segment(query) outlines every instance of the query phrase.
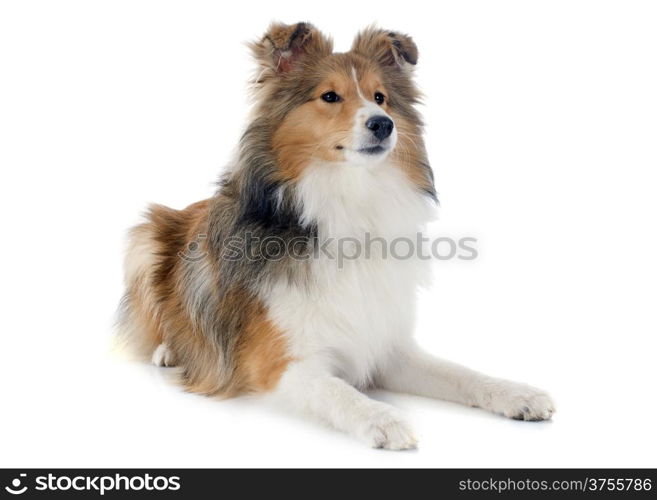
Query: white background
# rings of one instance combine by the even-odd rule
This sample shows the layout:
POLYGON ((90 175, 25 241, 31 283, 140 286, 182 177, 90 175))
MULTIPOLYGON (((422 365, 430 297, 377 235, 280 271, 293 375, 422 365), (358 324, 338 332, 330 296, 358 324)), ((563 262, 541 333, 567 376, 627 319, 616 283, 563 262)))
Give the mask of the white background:
POLYGON ((657 216, 657 10, 653 2, 563 1, 359 1, 130 2, 6 1, 0 5, 0 169, 2 320, 0 338, 0 466, 173 466, 446 466, 450 467, 657 466, 655 455, 657 216), (308 20, 334 36, 337 50, 347 50, 356 31, 371 23, 412 34, 420 49, 417 79, 426 96, 427 143, 442 206, 437 229, 446 235, 478 237, 480 258, 473 262, 437 262, 435 288, 422 298, 418 338, 431 352, 490 373, 524 381, 550 390, 559 407, 552 423, 522 423, 450 404, 401 395, 373 394, 403 408, 420 436, 420 449, 401 453, 372 450, 341 434, 271 409, 253 397, 222 402, 181 392, 162 371, 109 355, 114 310, 122 292, 121 265, 126 230, 151 200, 179 208, 213 194, 213 184, 236 144, 247 114, 247 85, 253 66, 243 42, 259 37, 272 18, 290 22, 308 20))

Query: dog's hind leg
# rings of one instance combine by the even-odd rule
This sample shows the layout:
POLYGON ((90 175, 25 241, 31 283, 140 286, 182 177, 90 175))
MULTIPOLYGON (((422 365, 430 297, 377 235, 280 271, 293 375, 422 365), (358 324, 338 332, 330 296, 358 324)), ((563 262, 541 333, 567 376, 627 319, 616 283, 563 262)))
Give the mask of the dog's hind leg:
POLYGON ((380 369, 377 382, 380 387, 396 392, 402 392, 474 406, 515 419, 536 421, 550 419, 555 410, 552 400, 546 392, 524 384, 488 376, 456 364, 436 358, 420 350, 413 345, 400 352, 396 352, 393 360, 380 369))
POLYGON ((175 366, 175 361, 173 353, 169 347, 164 343, 162 343, 155 349, 152 355, 151 360, 152 364, 159 367, 170 367, 175 366))

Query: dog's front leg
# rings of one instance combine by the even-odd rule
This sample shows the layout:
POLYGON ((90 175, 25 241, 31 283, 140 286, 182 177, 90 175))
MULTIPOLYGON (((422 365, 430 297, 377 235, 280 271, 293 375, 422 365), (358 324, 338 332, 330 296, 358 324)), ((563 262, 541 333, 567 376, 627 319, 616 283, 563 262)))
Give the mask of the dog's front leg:
POLYGON ((342 379, 331 374, 328 370, 320 368, 314 362, 297 362, 289 366, 281 378, 274 392, 275 397, 292 406, 295 410, 310 414, 326 422, 335 428, 360 438, 373 447, 397 450, 415 448, 417 441, 412 431, 396 409, 389 405, 369 398, 342 379))
POLYGON ((377 381, 382 388, 397 392, 409 393, 479 407, 512 418, 522 420, 549 420, 555 411, 553 402, 547 393, 528 385, 488 376, 456 364, 436 358, 422 351, 415 346, 409 346, 396 352, 393 358, 381 370, 377 381))

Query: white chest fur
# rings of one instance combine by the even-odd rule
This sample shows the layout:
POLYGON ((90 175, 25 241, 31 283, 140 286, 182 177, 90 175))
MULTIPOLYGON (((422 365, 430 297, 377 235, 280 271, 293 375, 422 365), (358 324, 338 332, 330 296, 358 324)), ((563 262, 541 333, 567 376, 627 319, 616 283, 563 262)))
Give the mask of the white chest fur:
POLYGON ((275 285, 266 298, 271 317, 288 335, 292 355, 299 359, 315 358, 354 385, 363 386, 369 382, 378 364, 412 333, 417 288, 428 273, 425 261, 408 255, 409 242, 415 242, 418 234, 434 213, 432 204, 407 178, 397 166, 387 164, 369 166, 317 165, 308 170, 298 186, 298 199, 302 212, 302 222, 317 224, 320 244, 325 243, 326 252, 320 252, 312 261, 310 287, 299 287, 282 282, 275 285))

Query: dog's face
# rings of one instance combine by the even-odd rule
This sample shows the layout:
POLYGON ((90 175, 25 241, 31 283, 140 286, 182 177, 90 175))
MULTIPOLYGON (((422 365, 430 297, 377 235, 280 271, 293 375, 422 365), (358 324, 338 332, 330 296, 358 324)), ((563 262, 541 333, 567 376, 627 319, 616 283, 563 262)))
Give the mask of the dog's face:
POLYGON ((273 25, 260 42, 251 46, 261 66, 257 82, 260 86, 258 115, 265 116, 273 126, 272 146, 278 157, 282 177, 288 179, 297 178, 310 163, 344 163, 355 166, 374 165, 394 155, 408 155, 415 145, 413 138, 418 136, 419 120, 413 108, 417 95, 411 77, 411 66, 417 62, 417 49, 409 37, 381 30, 369 29, 359 35, 348 53, 333 53, 331 41, 310 25, 302 23, 293 26, 273 25))
POLYGON ((294 149, 297 155, 299 149, 310 151, 315 160, 336 162, 345 161, 352 163, 376 162, 386 157, 396 147, 397 135, 394 120, 388 112, 387 90, 378 69, 361 58, 341 54, 328 56, 318 69, 322 79, 313 89, 309 100, 291 110, 277 129, 274 143, 277 150, 283 152, 294 149))

